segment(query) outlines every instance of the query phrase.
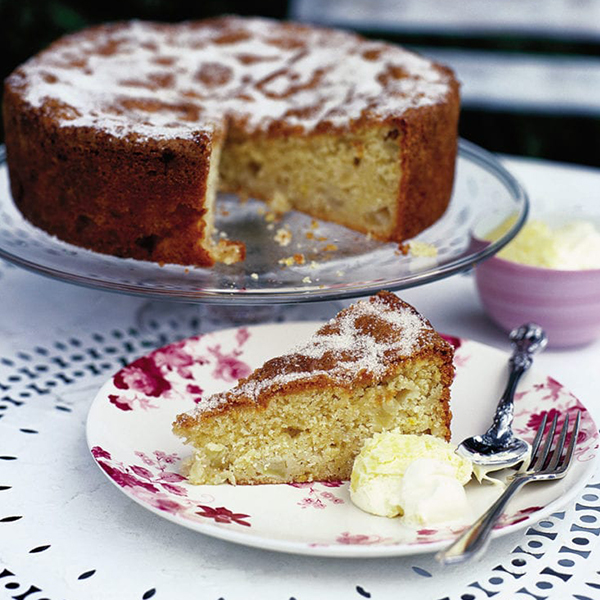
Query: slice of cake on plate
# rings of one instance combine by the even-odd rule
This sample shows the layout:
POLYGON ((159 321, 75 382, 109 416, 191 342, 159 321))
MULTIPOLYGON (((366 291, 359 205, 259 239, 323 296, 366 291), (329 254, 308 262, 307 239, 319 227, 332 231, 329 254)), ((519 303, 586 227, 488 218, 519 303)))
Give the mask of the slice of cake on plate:
POLYGON ((402 433, 431 434, 447 440, 450 436, 450 386, 454 376, 453 349, 415 309, 390 292, 381 292, 367 301, 361 301, 345 309, 323 326, 309 339, 286 354, 271 359, 230 390, 208 398, 193 411, 179 415, 174 424, 174 432, 195 449, 187 464, 189 481, 198 484, 238 483, 249 484, 340 480, 349 478, 354 460, 364 441, 376 432, 398 428, 402 433))

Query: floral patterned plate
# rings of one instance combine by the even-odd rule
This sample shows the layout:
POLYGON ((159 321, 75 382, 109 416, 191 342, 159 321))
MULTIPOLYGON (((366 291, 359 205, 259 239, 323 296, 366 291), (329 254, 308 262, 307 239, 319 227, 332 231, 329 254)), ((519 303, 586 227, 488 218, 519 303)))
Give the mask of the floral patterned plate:
MULTIPOLYGON (((140 358, 114 375, 101 389, 91 407, 87 424, 87 441, 95 461, 112 482, 131 499, 151 511, 175 523, 215 537, 250 546, 293 553, 346 557, 391 556, 437 551, 459 532, 462 525, 420 528, 406 526, 401 519, 388 519, 365 514, 350 502, 347 482, 251 486, 190 486, 179 473, 180 461, 191 453, 171 431, 171 424, 177 414, 192 409, 203 397, 229 387, 271 357, 307 338, 318 327, 316 323, 288 323, 224 330, 174 343, 140 358)), ((495 532, 496 536, 507 534, 545 517, 572 500, 593 472, 598 450, 598 429, 585 407, 555 379, 532 370, 525 375, 516 400, 515 427, 518 434, 530 440, 543 414, 558 411, 560 415, 582 411, 582 424, 576 459, 566 478, 555 483, 530 485, 517 496, 495 532)), ((506 378, 506 353, 465 339, 447 338, 455 345, 457 373, 452 392, 453 437, 456 442, 487 427, 506 378)), ((470 483, 466 490, 474 519, 498 495, 498 486, 470 483)))

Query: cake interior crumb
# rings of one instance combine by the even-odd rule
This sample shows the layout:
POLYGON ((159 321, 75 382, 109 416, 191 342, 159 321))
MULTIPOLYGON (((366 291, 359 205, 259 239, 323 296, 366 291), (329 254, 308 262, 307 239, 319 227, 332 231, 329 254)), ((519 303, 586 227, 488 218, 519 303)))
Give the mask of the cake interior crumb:
POLYGON ((428 433, 442 437, 446 436, 440 413, 441 375, 437 364, 416 360, 407 363, 388 381, 352 393, 341 388, 326 390, 315 389, 298 395, 273 397, 259 419, 254 418, 254 410, 242 410, 231 413, 230 418, 216 421, 209 434, 199 431, 190 439, 196 449, 187 466, 187 474, 191 483, 241 483, 256 477, 268 482, 327 480, 334 478, 349 479, 353 460, 360 450, 363 441, 375 432, 398 428, 404 433, 428 433), (324 448, 323 453, 316 454, 313 448, 324 448), (320 422, 328 422, 328 428, 321 427, 320 422), (260 438, 261 444, 253 443, 260 438))

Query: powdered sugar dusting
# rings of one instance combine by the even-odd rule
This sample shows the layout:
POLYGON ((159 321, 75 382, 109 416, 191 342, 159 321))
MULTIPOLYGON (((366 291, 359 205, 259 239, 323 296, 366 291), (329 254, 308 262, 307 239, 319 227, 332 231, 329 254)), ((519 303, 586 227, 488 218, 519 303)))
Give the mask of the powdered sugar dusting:
POLYGON ((198 133, 219 128, 227 118, 238 120, 251 129, 266 129, 274 121, 284 118, 290 124, 308 132, 324 122, 336 128, 369 114, 382 117, 441 102, 447 95, 451 76, 426 59, 391 45, 364 40, 350 33, 312 28, 262 19, 227 18, 201 23, 164 24, 133 22, 81 32, 56 44, 48 51, 30 60, 10 78, 11 84, 22 90, 26 100, 34 107, 50 106, 63 126, 96 127, 113 135, 160 138, 190 138, 198 133))
POLYGON ((231 391, 214 395, 196 407, 196 414, 212 411, 227 403, 241 398, 256 401, 264 391, 282 390, 294 383, 322 378, 332 384, 349 385, 359 377, 366 377, 374 383, 382 380, 392 360, 409 357, 421 349, 432 344, 437 335, 430 325, 410 306, 400 301, 389 302, 379 295, 367 301, 361 301, 343 311, 313 335, 309 340, 293 349, 286 355, 268 362, 256 375, 242 381, 231 391))
POLYGON ((341 357, 340 365, 350 364, 353 371, 358 372, 364 370, 377 374, 384 369, 383 359, 386 351, 393 349, 406 356, 412 353, 423 325, 423 320, 408 308, 396 312, 382 309, 382 302, 360 302, 355 305, 354 310, 343 313, 337 321, 333 320, 329 324, 336 329, 334 333, 317 335, 305 344, 296 348, 294 352, 318 361, 328 352, 337 353, 342 357, 347 354, 351 357, 346 361, 341 357), (370 317, 376 320, 381 319, 402 335, 391 335, 384 340, 375 338, 370 331, 363 331, 357 327, 357 322, 363 317, 370 317))

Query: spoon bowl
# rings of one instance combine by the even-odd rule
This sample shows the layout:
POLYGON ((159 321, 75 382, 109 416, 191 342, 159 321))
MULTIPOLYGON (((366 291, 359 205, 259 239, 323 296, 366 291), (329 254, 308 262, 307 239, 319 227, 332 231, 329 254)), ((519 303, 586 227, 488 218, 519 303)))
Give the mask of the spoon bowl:
POLYGON ((492 471, 514 466, 525 461, 529 456, 531 448, 527 442, 516 437, 512 430, 512 424, 514 413, 514 396, 518 383, 524 372, 528 370, 532 363, 534 354, 544 349, 547 344, 547 337, 544 331, 540 326, 533 323, 528 323, 513 330, 510 334, 510 339, 513 350, 509 363, 509 378, 505 389, 497 406, 493 422, 489 429, 484 434, 474 436, 466 439, 460 443, 457 449, 458 454, 469 459, 479 470, 492 471))
POLYGON ((511 467, 525 461, 530 454, 531 449, 530 444, 523 440, 515 436, 511 437, 503 448, 495 444, 494 440, 486 439, 485 436, 474 436, 463 441, 457 448, 457 453, 466 458, 476 465, 485 467, 490 471, 511 467))

